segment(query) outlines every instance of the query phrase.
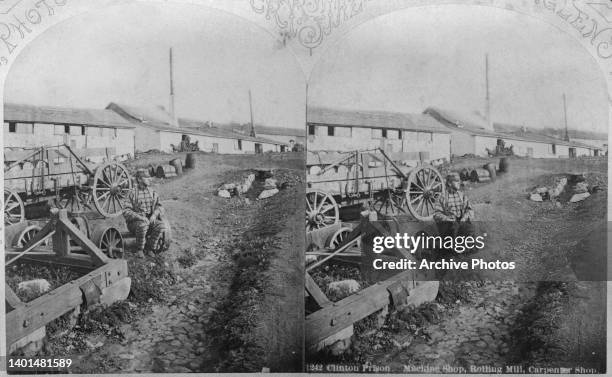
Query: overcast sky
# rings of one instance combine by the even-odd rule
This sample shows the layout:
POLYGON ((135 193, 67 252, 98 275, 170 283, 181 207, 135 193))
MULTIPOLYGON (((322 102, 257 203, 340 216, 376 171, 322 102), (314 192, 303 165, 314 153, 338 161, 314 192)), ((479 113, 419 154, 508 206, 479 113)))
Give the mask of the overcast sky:
POLYGON ((249 122, 248 88, 252 90, 255 122, 275 126, 304 128, 305 78, 295 59, 287 49, 279 49, 270 35, 246 21, 235 16, 201 7, 172 5, 134 4, 113 7, 94 14, 71 19, 50 29, 26 47, 9 72, 5 89, 5 100, 12 102, 57 106, 103 108, 111 101, 140 106, 169 106, 169 48, 173 46, 176 107, 178 116, 221 122, 234 121, 249 122))
POLYGON ((485 54, 489 53, 491 109, 492 121, 522 124, 533 127, 563 127, 562 93, 567 95, 569 127, 607 132, 608 110, 607 93, 603 74, 593 59, 576 40, 548 24, 518 13, 488 7, 450 6, 416 8, 399 11, 367 22, 351 31, 341 43, 328 49, 325 56, 314 69, 309 86, 309 104, 344 108, 415 112, 422 112, 428 105, 468 112, 484 112, 485 84, 485 54))

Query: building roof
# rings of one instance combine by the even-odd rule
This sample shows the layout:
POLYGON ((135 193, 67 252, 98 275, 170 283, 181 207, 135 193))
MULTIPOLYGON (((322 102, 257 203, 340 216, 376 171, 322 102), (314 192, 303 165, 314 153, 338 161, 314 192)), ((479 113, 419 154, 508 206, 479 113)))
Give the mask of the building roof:
POLYGON ((412 131, 421 131, 441 133, 449 133, 448 129, 441 125, 433 118, 425 114, 415 114, 375 111, 347 110, 326 108, 324 107, 312 107, 308 109, 308 123, 326 124, 343 126, 398 129, 412 131))
POLYGON ((494 131, 489 126, 485 118, 475 113, 469 114, 463 114, 458 111, 446 109, 442 109, 438 107, 429 107, 422 113, 430 115, 439 121, 443 120, 461 128, 476 130, 494 131))
MULTIPOLYGON (((271 135, 293 137, 305 137, 306 135, 305 129, 301 128, 300 129, 284 127, 277 127, 267 126, 255 124, 255 131, 256 135, 258 134, 271 135)), ((230 129, 235 132, 246 134, 250 133, 251 128, 249 124, 243 125, 239 125, 231 124, 226 126, 221 126, 224 128, 230 129)))
POLYGON ((4 121, 35 123, 64 124, 82 125, 98 127, 135 128, 132 124, 113 111, 97 109, 69 108, 45 106, 37 106, 22 104, 4 103, 4 121))
POLYGON ((122 116, 133 124, 159 131, 171 132, 194 135, 222 138, 237 139, 270 144, 285 145, 284 143, 268 139, 248 136, 236 133, 230 130, 214 127, 210 127, 208 122, 184 118, 178 118, 178 125, 167 112, 163 108, 148 109, 115 103, 110 103, 107 108, 122 116))
POLYGON ((202 121, 184 118, 180 118, 179 123, 181 127, 180 130, 184 130, 186 129, 191 130, 205 136, 227 138, 271 144, 288 145, 278 141, 260 137, 254 137, 223 128, 211 126, 209 122, 202 121))
POLYGON ((142 125, 150 125, 155 127, 170 128, 178 128, 176 122, 164 108, 160 107, 154 107, 148 108, 122 104, 114 102, 111 102, 106 108, 107 110, 111 110, 129 121, 142 125))
POLYGON ((434 117, 442 124, 448 128, 453 130, 467 133, 473 135, 522 141, 546 143, 552 144, 595 149, 600 149, 602 148, 574 141, 569 141, 535 133, 530 131, 522 132, 519 134, 506 132, 494 131, 484 128, 482 124, 474 121, 474 117, 465 116, 465 119, 461 114, 433 107, 429 107, 423 112, 434 117))

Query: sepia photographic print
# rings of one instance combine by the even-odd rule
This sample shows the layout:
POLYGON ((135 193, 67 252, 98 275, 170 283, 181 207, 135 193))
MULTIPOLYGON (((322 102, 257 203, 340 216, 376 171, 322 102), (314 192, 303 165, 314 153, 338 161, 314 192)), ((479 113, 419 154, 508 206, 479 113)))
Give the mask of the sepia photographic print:
POLYGON ((295 374, 608 374, 608 146, 612 99, 612 5, 607 0, 5 0, 0 1, 0 76, 2 80, 4 217, 0 312, 0 374, 290 373, 295 374))
POLYGON ((301 216, 304 192, 304 78, 295 58, 265 31, 230 13, 191 5, 130 2, 74 17, 50 28, 25 47, 7 74, 4 95, 4 187, 6 339, 9 372, 57 371, 65 373, 237 372, 302 371, 303 297, 303 232, 301 216))

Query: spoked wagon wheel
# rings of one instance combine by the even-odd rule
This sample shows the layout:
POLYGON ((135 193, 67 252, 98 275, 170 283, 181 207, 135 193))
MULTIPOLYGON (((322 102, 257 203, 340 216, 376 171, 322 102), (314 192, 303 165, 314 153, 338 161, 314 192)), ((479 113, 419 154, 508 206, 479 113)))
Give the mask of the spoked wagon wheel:
POLYGON ((114 258, 119 259, 124 258, 124 242, 123 238, 121 234, 116 228, 112 227, 106 228, 100 228, 95 230, 93 236, 94 243, 99 247, 104 254, 110 258, 114 258))
MULTIPOLYGON (((329 245, 328 245, 331 250, 336 250, 340 245, 344 244, 347 240, 349 235, 352 231, 352 229, 347 227, 343 227, 334 233, 330 238, 329 245)), ((351 248, 355 247, 360 250, 360 236, 355 240, 355 244, 351 248)))
POLYGON ((440 195, 444 192, 444 184, 441 174, 434 168, 430 166, 426 166, 417 168, 411 171, 408 177, 408 181, 406 191, 406 204, 411 214, 417 219, 423 221, 427 221, 433 218, 435 203, 440 195))
POLYGON ((93 179, 92 194, 92 200, 97 211, 102 215, 106 217, 115 217, 120 215, 125 207, 129 192, 132 188, 131 178, 126 168, 122 165, 115 162, 111 162, 97 168, 93 179))
POLYGON ((406 200, 401 196, 397 195, 393 190, 384 190, 379 194, 378 199, 374 202, 373 207, 375 211, 382 215, 390 215, 395 216, 405 214, 407 213, 402 203, 406 200))
POLYGON ((333 197, 329 194, 318 190, 308 189, 306 196, 306 230, 311 231, 335 224, 339 221, 339 209, 337 204, 333 197))
POLYGON ((15 224, 21 222, 25 220, 25 211, 23 202, 17 193, 7 189, 4 189, 4 225, 10 225, 15 224))
POLYGON ((82 190, 75 186, 76 187, 71 187, 62 192, 59 196, 54 202, 57 208, 66 209, 70 213, 81 213, 86 211, 89 207, 90 198, 89 197, 90 193, 82 190))
MULTIPOLYGON (((22 248, 29 243, 32 238, 41 230, 41 227, 34 225, 30 225, 23 230, 13 242, 13 246, 15 246, 18 248, 22 248)), ((48 246, 50 241, 51 240, 47 239, 40 245, 48 246)))

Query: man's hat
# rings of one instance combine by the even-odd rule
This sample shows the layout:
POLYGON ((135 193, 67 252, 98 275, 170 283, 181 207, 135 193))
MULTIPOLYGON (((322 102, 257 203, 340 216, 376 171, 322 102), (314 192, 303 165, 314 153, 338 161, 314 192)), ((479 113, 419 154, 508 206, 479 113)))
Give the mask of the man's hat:
POLYGON ((459 174, 455 172, 451 172, 453 173, 449 173, 446 177, 446 181, 449 182, 457 181, 460 182, 461 180, 459 174))
POLYGON ((150 177, 148 170, 143 168, 138 168, 135 174, 135 175, 137 178, 141 177, 146 178, 150 177))

